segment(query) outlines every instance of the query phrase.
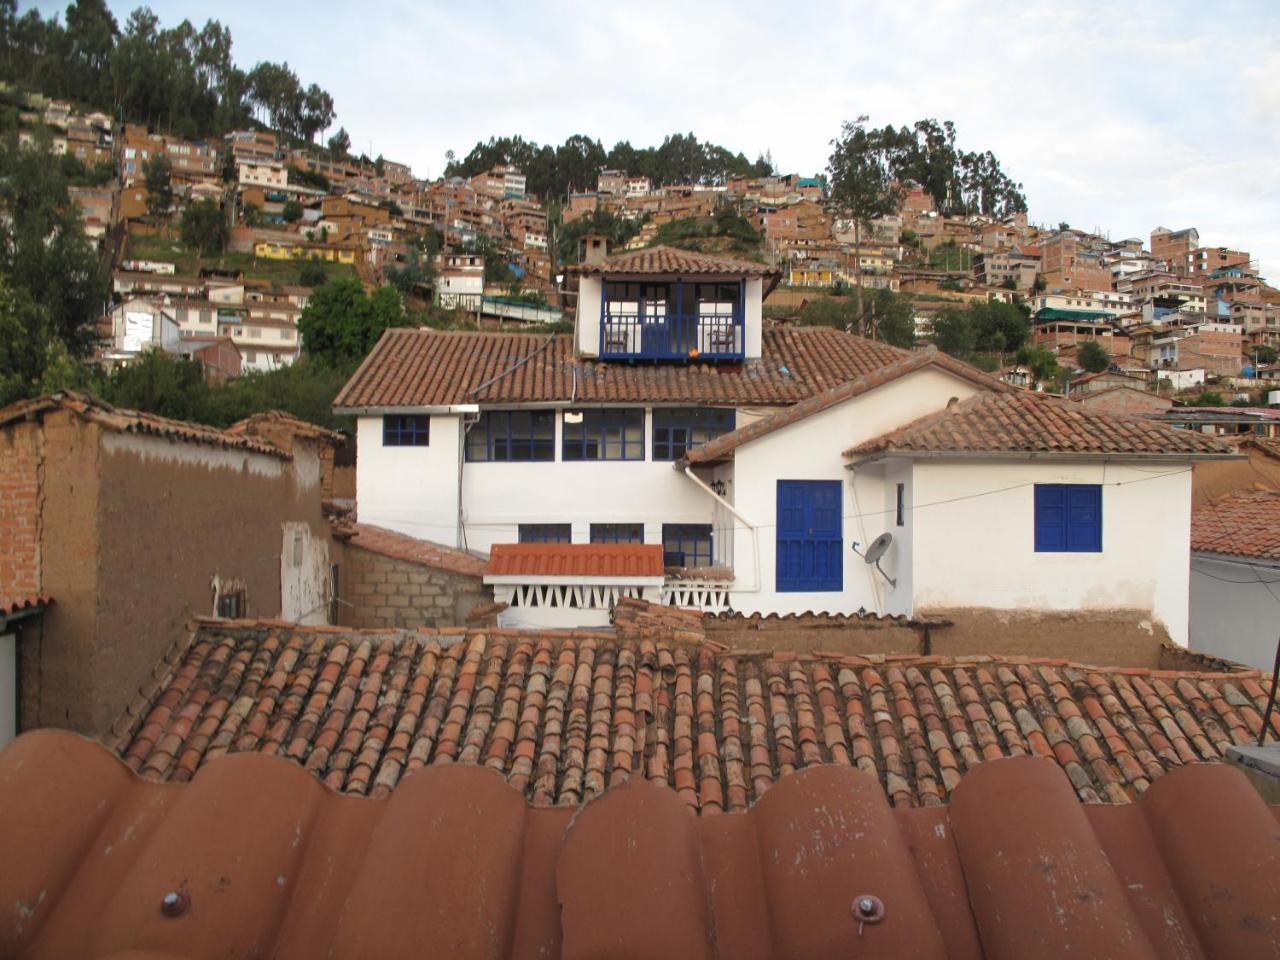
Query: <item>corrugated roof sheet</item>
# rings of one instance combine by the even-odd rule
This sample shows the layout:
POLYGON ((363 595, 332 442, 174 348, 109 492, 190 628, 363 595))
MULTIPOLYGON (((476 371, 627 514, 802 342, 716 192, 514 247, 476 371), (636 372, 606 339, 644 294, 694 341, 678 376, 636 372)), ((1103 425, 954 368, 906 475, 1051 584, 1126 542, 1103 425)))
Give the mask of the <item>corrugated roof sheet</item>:
POLYGON ((544 403, 574 401, 585 403, 687 402, 701 404, 791 404, 878 369, 907 355, 907 351, 828 328, 788 328, 763 331, 762 358, 735 365, 673 364, 643 365, 601 361, 575 356, 573 336, 451 331, 389 328, 334 401, 335 409, 430 406, 469 403, 544 403))
POLYGON ((663 549, 660 544, 521 543, 523 544, 493 544, 488 564, 483 572, 488 576, 634 577, 660 577, 664 576, 663 549))
POLYGON ((1018 390, 1009 392, 978 394, 945 409, 847 450, 844 455, 852 457, 884 452, 1014 452, 1143 455, 1230 456, 1233 452, 1229 446, 1199 432, 1172 428, 1145 418, 1116 415, 1087 410, 1060 398, 1018 390))
POLYGON ((37 398, 16 402, 0 409, 0 427, 15 421, 39 416, 50 410, 59 409, 71 412, 84 419, 114 432, 140 434, 221 447, 242 449, 287 459, 290 454, 269 443, 202 424, 171 419, 140 411, 115 407, 86 393, 68 390, 37 398))
POLYGON ((1228 495, 1212 502, 1194 504, 1192 518, 1192 550, 1253 559, 1280 561, 1280 494, 1269 491, 1251 491, 1228 495))
POLYGON ((950 807, 892 810, 871 776, 830 766, 791 774, 746 814, 692 818, 671 790, 637 780, 609 791, 580 810, 531 808, 491 771, 456 765, 420 769, 384 800, 339 797, 278 756, 221 757, 182 787, 140 781, 97 744, 61 731, 27 733, 0 755, 0 863, 0 954, 20 960, 124 958, 405 958, 691 958, 695 960, 846 960, 851 957, 942 960, 1102 958, 1252 960, 1280 957, 1280 821, 1236 771, 1224 765, 1190 765, 1163 779, 1137 804, 1120 807, 1078 804, 1065 776, 1049 761, 1021 758, 985 764, 959 786, 950 807), (852 907, 869 895, 884 904, 881 922, 861 924, 852 907), (169 892, 178 895, 173 917, 160 909, 169 892))
MULTIPOLYGON (((1066 770, 1081 800, 1124 803, 1172 768, 1222 758, 1229 746, 1257 741, 1266 697, 1256 670, 1217 674, 1089 667, 1057 661, 1006 658, 872 657, 775 653, 743 654, 655 637, 479 629, 359 632, 335 628, 204 624, 162 663, 156 679, 119 720, 111 741, 133 771, 182 782, 210 759, 229 752, 267 752, 292 759, 336 789, 379 796, 392 790, 405 773, 425 765, 455 762, 493 767, 536 804, 574 806, 635 775, 670 785, 690 809, 705 813, 743 809, 791 771, 826 764, 857 767, 877 776, 894 806, 941 804, 965 773, 1001 756, 1033 755, 1054 759, 1066 770)), ((1272 734, 1280 737, 1280 713, 1272 718, 1272 734)))

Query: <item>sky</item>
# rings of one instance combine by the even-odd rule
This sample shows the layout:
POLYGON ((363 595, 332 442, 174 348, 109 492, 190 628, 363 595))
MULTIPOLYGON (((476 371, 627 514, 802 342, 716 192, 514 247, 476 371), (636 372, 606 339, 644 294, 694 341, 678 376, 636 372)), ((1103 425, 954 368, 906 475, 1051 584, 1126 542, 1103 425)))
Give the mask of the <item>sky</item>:
MULTIPOLYGON (((287 61, 305 83, 316 82, 331 93, 356 150, 411 164, 418 177, 438 177, 450 148, 461 157, 481 138, 517 134, 543 144, 580 132, 602 141, 656 146, 667 133, 689 132, 752 158, 768 149, 780 171, 809 175, 822 170, 842 121, 866 114, 873 125, 907 125, 926 117, 954 121, 961 149, 992 151, 1010 176, 1024 185, 1032 220, 1146 239, 1154 226, 1198 228, 1202 244, 1249 250, 1273 282, 1280 278, 1280 2, 1058 2, 986 0, 813 0, 797 6, 739 0, 664 2, 451 2, 384 0, 363 3, 149 0, 164 25, 215 17, 232 30, 234 59, 246 70, 259 60, 287 61)), ((121 24, 138 3, 107 1, 121 24)), ((39 3, 46 15, 64 5, 39 3)))

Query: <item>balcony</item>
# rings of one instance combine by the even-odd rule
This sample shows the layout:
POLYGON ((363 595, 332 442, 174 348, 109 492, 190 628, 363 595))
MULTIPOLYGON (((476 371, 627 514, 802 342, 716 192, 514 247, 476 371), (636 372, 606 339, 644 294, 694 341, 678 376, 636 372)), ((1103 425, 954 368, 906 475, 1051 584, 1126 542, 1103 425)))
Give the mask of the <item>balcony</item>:
POLYGON ((724 314, 660 314, 633 312, 614 312, 602 311, 600 349, 600 357, 641 360, 711 360, 742 361, 745 352, 744 325, 740 311, 724 314))

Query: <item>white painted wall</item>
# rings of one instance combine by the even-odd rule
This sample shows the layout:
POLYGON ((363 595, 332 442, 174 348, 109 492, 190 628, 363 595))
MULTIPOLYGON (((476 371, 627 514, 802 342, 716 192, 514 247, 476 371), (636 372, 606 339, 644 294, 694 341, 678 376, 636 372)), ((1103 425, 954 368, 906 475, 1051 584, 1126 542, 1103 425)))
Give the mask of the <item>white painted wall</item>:
POLYGON ((600 336, 600 313, 602 301, 602 279, 597 276, 584 276, 580 278, 575 319, 578 353, 584 356, 598 356, 600 336))
MULTIPOLYGON (((382 526, 414 537, 451 545, 457 543, 458 469, 460 454, 460 417, 455 415, 431 415, 430 444, 425 447, 384 447, 382 443, 382 417, 359 417, 357 424, 357 470, 358 516, 361 522, 382 526)), ((516 495, 523 485, 519 485, 507 492, 508 497, 516 495)))
POLYGON ((281 575, 281 620, 308 624, 328 623, 330 564, 329 549, 326 540, 313 535, 309 524, 302 522, 284 522, 282 526, 281 575))
POLYGON ((1268 671, 1273 668, 1280 620, 1280 565, 1215 559, 1193 554, 1190 563, 1190 646, 1193 650, 1268 671))
POLYGON ((17 659, 16 634, 0 632, 0 749, 4 748, 17 734, 17 659))
POLYGON ((1017 610, 1139 610, 1164 623, 1174 643, 1187 644, 1191 481, 1190 464, 1140 464, 1003 461, 967 462, 918 459, 912 469, 913 527, 909 554, 884 565, 893 576, 909 561, 915 615, 934 609, 978 607, 1017 610), (1099 553, 1037 553, 1034 549, 1034 488, 1035 483, 1103 483, 1103 550, 1099 553))
POLYGON ((735 535, 734 564, 736 579, 732 600, 734 609, 746 613, 830 612, 841 613, 884 609, 881 591, 873 579, 874 573, 850 548, 855 540, 865 547, 884 527, 886 510, 883 473, 873 480, 860 480, 856 490, 842 451, 943 408, 951 397, 965 399, 978 388, 936 368, 923 368, 855 398, 737 448, 735 455, 732 503, 758 530, 760 580, 758 591, 744 590, 746 571, 754 570, 755 560, 751 555, 752 536, 740 528, 735 535), (843 486, 844 589, 839 592, 807 593, 776 593, 776 514, 777 480, 839 480, 843 486))
POLYGON ((763 282, 761 278, 746 279, 744 295, 745 296, 744 313, 745 354, 748 359, 759 358, 762 354, 762 338, 763 322, 762 318, 763 282))

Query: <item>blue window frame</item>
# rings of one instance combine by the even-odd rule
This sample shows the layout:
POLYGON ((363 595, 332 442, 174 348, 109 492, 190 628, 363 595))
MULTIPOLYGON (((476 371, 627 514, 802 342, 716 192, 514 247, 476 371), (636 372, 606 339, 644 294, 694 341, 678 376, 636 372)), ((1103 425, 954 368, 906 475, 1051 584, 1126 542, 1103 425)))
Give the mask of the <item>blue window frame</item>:
POLYGON ((842 488, 840 481, 778 480, 777 485, 776 587, 779 592, 833 592, 843 590, 842 488))
POLYGON ((466 457, 467 462, 505 462, 554 461, 554 411, 484 411, 467 432, 466 457))
POLYGON ((669 566, 690 568, 711 566, 713 562, 713 541, 712 526, 708 524, 663 524, 662 531, 664 565, 669 566))
POLYGON ((518 525, 518 539, 520 543, 571 543, 571 525, 567 523, 523 523, 518 525))
POLYGON ((590 528, 590 542, 595 544, 608 543, 644 543, 644 528, 642 523, 591 523, 590 528))
POLYGON ((1102 487, 1097 484, 1037 484, 1034 488, 1034 539, 1036 552, 1102 552, 1102 487))
POLYGON ((734 426, 734 410, 721 408, 655 408, 652 447, 653 461, 672 461, 680 459, 691 448, 732 430, 734 426))
POLYGON ((640 408, 610 408, 606 409, 569 410, 564 413, 562 455, 563 461, 614 460, 644 460, 644 410, 640 408))
POLYGON ((383 446, 429 446, 430 415, 385 415, 383 419, 383 446))

